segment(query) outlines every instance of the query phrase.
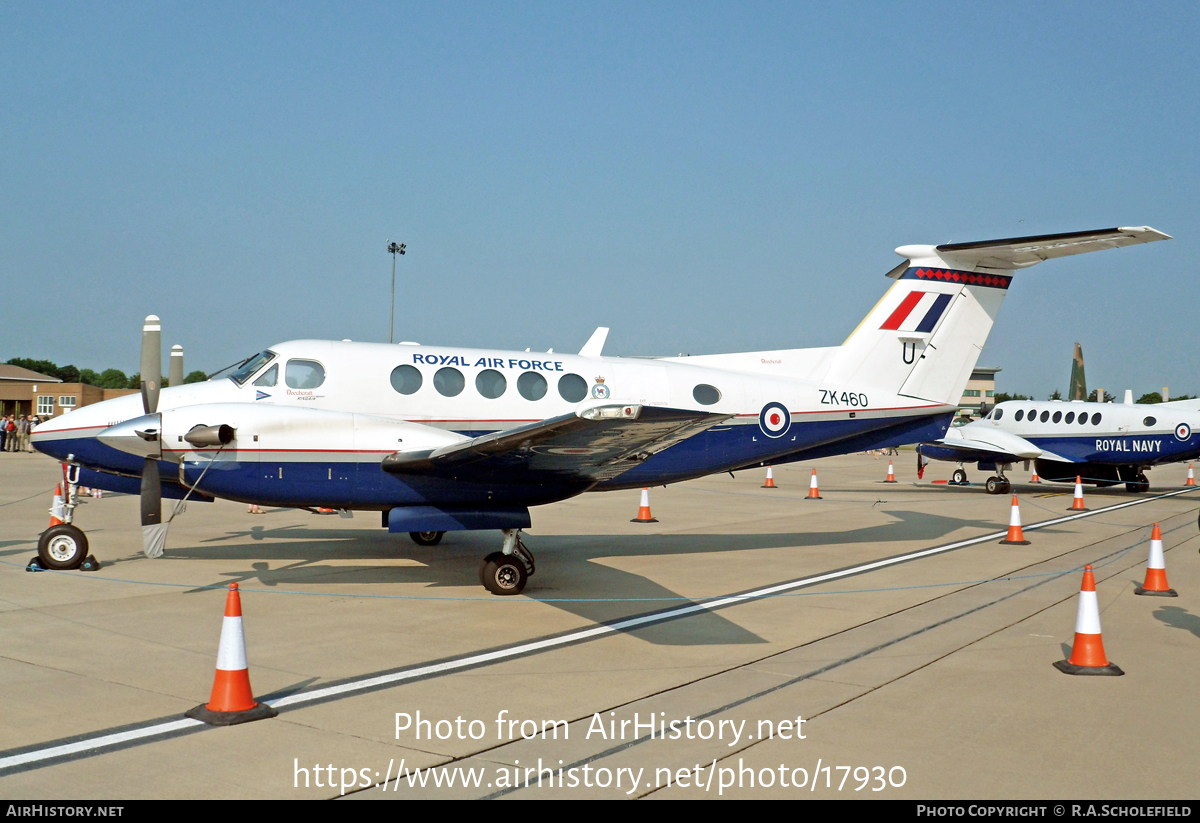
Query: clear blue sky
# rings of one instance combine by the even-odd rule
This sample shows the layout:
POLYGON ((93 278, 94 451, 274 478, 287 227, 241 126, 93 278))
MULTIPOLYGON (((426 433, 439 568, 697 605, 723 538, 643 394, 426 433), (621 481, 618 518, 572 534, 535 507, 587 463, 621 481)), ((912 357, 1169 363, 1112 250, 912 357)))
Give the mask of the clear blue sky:
POLYGON ((399 265, 396 339, 465 346, 576 350, 597 325, 610 325, 609 354, 677 354, 839 344, 886 288, 894 247, 1126 225, 1153 225, 1176 240, 1051 262, 1018 275, 980 362, 1001 368, 999 389, 1044 394, 1067 385, 1072 343, 1082 342, 1092 388, 1200 392, 1195 265, 1200 234, 1197 162, 1200 149, 1200 11, 1195 3, 862 4, 738 3, 3 3, 0 19, 0 360, 27 355, 85 367, 136 370, 141 317, 154 312, 164 319, 164 344, 183 343, 189 369, 211 370, 281 340, 309 337, 387 340, 390 237, 409 245, 399 265))

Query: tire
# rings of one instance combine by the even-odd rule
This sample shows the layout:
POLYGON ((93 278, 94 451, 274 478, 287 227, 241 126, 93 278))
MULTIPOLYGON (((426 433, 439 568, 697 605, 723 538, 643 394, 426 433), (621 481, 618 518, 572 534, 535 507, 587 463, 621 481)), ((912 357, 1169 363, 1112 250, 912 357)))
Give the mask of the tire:
POLYGON ((440 543, 445 533, 444 531, 414 532, 409 533, 411 539, 420 546, 433 546, 440 543))
POLYGON ((999 493, 1007 495, 1011 492, 1011 483, 1008 479, 1004 479, 1001 484, 1001 489, 999 493))
POLYGON ((967 481, 967 477, 966 472, 962 469, 957 469, 953 472, 952 478, 955 484, 965 484, 967 481))
POLYGON ((480 569, 480 579, 483 586, 493 594, 501 596, 516 595, 521 593, 529 578, 524 563, 514 555, 505 555, 499 551, 485 557, 480 569))
POLYGON ((986 482, 985 487, 988 494, 1002 494, 1003 492, 1000 479, 997 477, 989 477, 986 482))
POLYGON ((70 524, 59 524, 48 529, 39 536, 38 547, 38 555, 43 565, 50 569, 59 570, 77 569, 88 556, 88 541, 84 532, 70 524))
POLYGON ((1127 482, 1126 485, 1127 491, 1134 493, 1142 493, 1150 491, 1150 484, 1144 473, 1140 473, 1137 477, 1135 481, 1127 482))

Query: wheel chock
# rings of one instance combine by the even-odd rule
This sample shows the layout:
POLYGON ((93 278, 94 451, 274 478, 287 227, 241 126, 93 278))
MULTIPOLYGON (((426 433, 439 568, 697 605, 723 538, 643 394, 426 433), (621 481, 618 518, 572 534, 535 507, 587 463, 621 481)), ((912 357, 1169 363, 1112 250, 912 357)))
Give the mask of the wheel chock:
POLYGON ((39 557, 35 555, 26 566, 25 571, 30 572, 40 572, 48 570, 42 563, 39 557))
POLYGON ((79 571, 91 572, 92 571, 98 571, 101 567, 100 562, 96 559, 94 555, 88 555, 83 562, 78 568, 79 571))

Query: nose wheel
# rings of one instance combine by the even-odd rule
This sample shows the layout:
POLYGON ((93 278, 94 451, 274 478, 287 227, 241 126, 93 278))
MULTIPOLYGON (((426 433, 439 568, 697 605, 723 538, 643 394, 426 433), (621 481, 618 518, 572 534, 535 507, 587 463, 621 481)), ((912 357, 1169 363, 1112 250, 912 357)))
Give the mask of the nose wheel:
POLYGON ((41 534, 38 543, 38 556, 42 564, 47 568, 57 570, 67 570, 79 568, 88 556, 88 541, 83 531, 72 525, 66 523, 53 526, 41 534))
POLYGON ((496 595, 504 596, 521 594, 529 578, 536 570, 534 557, 521 540, 519 529, 505 529, 502 551, 493 553, 484 558, 480 571, 480 579, 483 586, 490 592, 496 595))

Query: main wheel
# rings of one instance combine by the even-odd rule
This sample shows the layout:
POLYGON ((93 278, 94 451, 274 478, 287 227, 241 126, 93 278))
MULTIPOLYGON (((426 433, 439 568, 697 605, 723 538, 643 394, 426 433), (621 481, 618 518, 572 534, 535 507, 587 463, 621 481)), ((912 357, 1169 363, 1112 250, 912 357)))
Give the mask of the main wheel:
POLYGON ((1003 483, 1001 478, 994 476, 987 479, 985 486, 987 493, 992 494, 1004 494, 1003 483))
POLYGON ((500 596, 520 594, 526 584, 528 576, 524 563, 515 556, 496 552, 485 557, 480 569, 480 579, 483 586, 492 593, 500 596))
POLYGON ((1135 481, 1125 483, 1128 492, 1141 493, 1148 492, 1150 488, 1149 480, 1144 473, 1139 473, 1135 481))
POLYGON ((48 529, 39 536, 38 547, 38 554, 41 561, 47 568, 57 570, 66 570, 78 568, 88 556, 88 542, 84 532, 70 524, 59 524, 48 529))
POLYGON ((967 480, 967 474, 962 468, 954 470, 952 477, 954 484, 966 484, 967 480))
POLYGON ((419 545, 426 546, 432 546, 440 543, 445 533, 444 531, 433 531, 419 532, 415 531, 409 533, 411 539, 419 545))

